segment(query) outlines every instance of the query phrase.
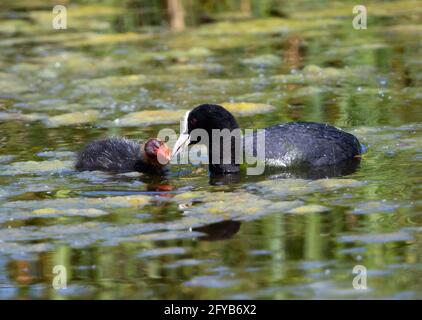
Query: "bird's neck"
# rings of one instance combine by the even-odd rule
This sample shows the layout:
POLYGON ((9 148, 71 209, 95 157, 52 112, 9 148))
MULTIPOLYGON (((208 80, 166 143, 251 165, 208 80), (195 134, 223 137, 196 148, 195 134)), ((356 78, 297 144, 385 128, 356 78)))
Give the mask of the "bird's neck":
POLYGON ((209 170, 211 174, 235 174, 240 172, 240 162, 242 149, 241 136, 241 132, 238 126, 236 127, 225 131, 232 133, 232 136, 224 138, 223 137, 215 136, 211 133, 209 133, 210 140, 209 143, 208 150, 209 170))

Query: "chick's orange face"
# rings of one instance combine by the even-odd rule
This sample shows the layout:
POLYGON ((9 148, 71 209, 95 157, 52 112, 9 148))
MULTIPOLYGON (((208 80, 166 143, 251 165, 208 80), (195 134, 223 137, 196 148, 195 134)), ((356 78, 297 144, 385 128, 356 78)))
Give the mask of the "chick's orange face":
POLYGON ((166 165, 170 160, 170 151, 166 144, 162 141, 158 139, 154 138, 150 138, 145 144, 145 153, 148 158, 157 164, 162 165, 166 165))

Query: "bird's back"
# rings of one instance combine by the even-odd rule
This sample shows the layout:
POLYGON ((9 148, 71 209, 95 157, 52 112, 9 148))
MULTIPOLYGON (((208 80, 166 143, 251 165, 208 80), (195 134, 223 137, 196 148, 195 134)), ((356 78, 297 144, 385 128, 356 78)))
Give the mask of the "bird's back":
MULTIPOLYGON (((323 166, 334 165, 353 158, 361 153, 361 147, 359 141, 355 136, 330 125, 312 122, 293 122, 289 123, 276 125, 265 128, 265 161, 267 165, 281 167, 308 166, 323 166)), ((254 135, 254 152, 256 155, 256 132, 254 135)), ((251 136, 245 138, 245 143, 251 143, 251 136)))
POLYGON ((140 145, 134 141, 122 138, 109 138, 101 140, 97 140, 90 143, 78 154, 77 160, 75 168, 81 171, 87 170, 91 171, 96 170, 114 172, 127 172, 134 171, 138 162, 142 160, 140 145))

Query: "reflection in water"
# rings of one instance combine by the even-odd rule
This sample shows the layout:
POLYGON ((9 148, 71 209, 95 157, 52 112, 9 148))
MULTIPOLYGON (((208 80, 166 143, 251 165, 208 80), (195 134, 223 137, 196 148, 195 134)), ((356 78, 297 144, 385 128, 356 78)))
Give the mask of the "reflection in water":
POLYGON ((286 48, 284 52, 284 63, 288 66, 290 70, 299 70, 302 65, 305 54, 306 54, 304 49, 303 42, 303 38, 296 35, 288 37, 285 41, 285 46, 286 48))
POLYGON ((237 173, 232 173, 230 174, 210 174, 209 180, 209 184, 212 185, 226 185, 233 184, 237 183, 241 181, 241 174, 237 173))
POLYGON ((331 166, 320 166, 282 169, 284 168, 267 166, 263 174, 254 176, 254 175, 247 176, 245 172, 234 174, 219 175, 215 174, 211 174, 209 180, 209 184, 214 186, 236 184, 242 182, 242 179, 246 181, 260 181, 268 179, 281 179, 285 178, 294 179, 305 179, 312 180, 343 177, 353 174, 359 169, 361 160, 360 156, 331 166))
POLYGON ((10 262, 9 267, 11 271, 10 277, 15 280, 17 284, 22 285, 27 285, 31 283, 34 279, 33 275, 34 273, 32 269, 31 271, 32 266, 29 261, 21 260, 15 260, 15 261, 10 262))
POLYGON ((193 228, 193 231, 201 232, 206 234, 206 236, 199 237, 198 240, 210 241, 223 240, 232 238, 240 229, 241 223, 237 221, 225 221, 216 223, 197 228, 193 228))
POLYGON ((357 171, 360 165, 361 159, 360 157, 358 157, 330 166, 321 166, 306 168, 298 168, 294 169, 284 170, 269 168, 266 171, 266 176, 272 179, 283 178, 307 179, 312 180, 341 177, 353 174, 357 171))
MULTIPOLYGON (((147 191, 156 192, 171 192, 173 189, 173 185, 172 187, 171 182, 168 176, 158 176, 146 175, 142 175, 139 180, 146 184, 146 189, 147 191)), ((161 194, 164 196, 171 196, 170 194, 166 195, 167 194, 161 194)))
POLYGON ((167 0, 167 7, 169 15, 169 22, 171 30, 176 31, 180 31, 184 30, 185 26, 185 15, 182 0, 167 0))

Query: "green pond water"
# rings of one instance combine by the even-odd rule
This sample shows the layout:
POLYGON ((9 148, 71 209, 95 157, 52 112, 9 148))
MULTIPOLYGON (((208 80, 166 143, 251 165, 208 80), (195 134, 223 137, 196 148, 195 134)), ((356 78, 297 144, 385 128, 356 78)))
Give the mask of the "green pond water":
POLYGON ((317 3, 302 1, 289 9, 284 17, 246 18, 234 12, 219 17, 216 23, 199 25, 177 34, 158 26, 133 26, 134 10, 124 6, 68 5, 68 30, 52 30, 50 1, 1 1, 0 8, 0 299, 178 299, 302 299, 329 298, 362 299, 373 298, 422 299, 422 90, 422 7, 420 1, 373 1, 368 4, 368 30, 352 29, 352 2, 317 3), (179 120, 186 111, 201 103, 229 103, 242 128, 261 128, 273 124, 296 120, 328 122, 355 134, 368 149, 356 171, 344 177, 311 180, 273 175, 257 177, 242 175, 239 181, 230 184, 210 183, 206 166, 175 165, 164 180, 133 173, 114 175, 98 172, 76 172, 73 168, 74 154, 92 139, 114 135, 142 140, 156 135, 163 128, 179 129, 179 120), (67 269, 67 289, 53 289, 53 267, 61 264, 67 269), (353 269, 358 264, 367 269, 367 290, 355 290, 353 269))

